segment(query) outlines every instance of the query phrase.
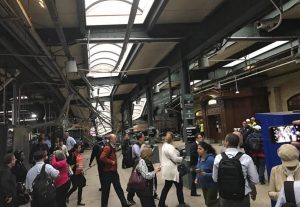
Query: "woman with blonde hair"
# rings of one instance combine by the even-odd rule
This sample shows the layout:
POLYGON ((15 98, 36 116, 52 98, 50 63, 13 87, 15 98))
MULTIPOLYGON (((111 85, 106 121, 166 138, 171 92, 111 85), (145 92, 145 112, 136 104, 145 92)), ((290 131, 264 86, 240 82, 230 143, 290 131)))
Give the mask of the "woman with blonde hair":
POLYGON ((279 193, 285 181, 293 181, 300 180, 300 170, 299 157, 299 153, 298 149, 294 146, 290 144, 284 144, 278 149, 277 153, 280 158, 282 162, 282 164, 280 165, 274 166, 271 171, 270 180, 270 187, 269 196, 273 201, 277 201, 279 193))
POLYGON ((179 153, 172 144, 174 136, 172 132, 167 132, 165 138, 165 142, 162 147, 161 163, 162 179, 166 180, 165 181, 165 184, 162 190, 159 203, 158 206, 161 207, 165 207, 165 201, 168 193, 173 183, 176 187, 176 190, 178 202, 180 207, 186 206, 185 201, 184 203, 183 186, 182 177, 179 176, 179 171, 178 173, 177 165, 181 163, 183 159, 184 158, 179 156, 179 153))
POLYGON ((154 207, 156 206, 154 200, 154 195, 156 191, 155 181, 156 177, 156 173, 160 171, 160 167, 154 168, 154 167, 151 161, 152 154, 152 150, 148 147, 144 147, 140 155, 140 159, 136 167, 136 171, 140 173, 142 177, 146 179, 146 188, 143 190, 136 190, 136 192, 141 201, 142 207, 154 207))

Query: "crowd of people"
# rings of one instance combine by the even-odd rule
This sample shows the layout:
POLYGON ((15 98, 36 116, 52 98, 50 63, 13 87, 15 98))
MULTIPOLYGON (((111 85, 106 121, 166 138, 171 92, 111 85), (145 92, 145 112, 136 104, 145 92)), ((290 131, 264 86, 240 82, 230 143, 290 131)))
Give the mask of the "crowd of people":
MULTIPOLYGON (((196 185, 200 184, 206 207, 250 207, 250 199, 255 200, 257 192, 255 187, 257 183, 265 184, 265 165, 261 132, 261 128, 253 118, 243 122, 242 128, 226 135, 224 142, 224 148, 219 155, 212 146, 206 142, 202 134, 196 134, 195 142, 190 144, 190 171, 192 179, 190 196, 199 196, 196 185), (245 152, 241 152, 243 147, 245 152)), ((0 191, 1 195, 0 206, 7 207, 15 207, 30 201, 32 207, 66 207, 71 194, 77 190, 77 205, 82 206, 86 205, 82 200, 82 192, 87 183, 84 174, 84 158, 81 152, 81 146, 67 132, 64 139, 58 139, 50 150, 42 135, 32 148, 30 160, 33 166, 28 171, 23 163, 25 154, 21 151, 17 151, 13 154, 7 154, 4 158, 4 165, 0 171, 0 191)), ((143 207, 156 207, 155 200, 159 200, 158 207, 166 207, 166 199, 173 184, 176 188, 176 193, 179 207, 189 206, 185 201, 183 190, 183 177, 187 172, 181 171, 183 158, 173 144, 174 136, 172 132, 166 132, 161 152, 161 163, 155 167, 151 161, 153 153, 151 148, 145 145, 145 137, 143 133, 138 133, 136 142, 132 145, 129 140, 127 133, 122 143, 122 151, 123 157, 122 168, 132 168, 132 172, 127 185, 127 199, 120 183, 116 150, 117 138, 115 134, 109 134, 105 140, 99 139, 93 148, 89 164, 90 168, 95 157, 96 158, 99 174, 101 197, 101 207, 107 207, 110 193, 110 188, 112 184, 122 206, 127 207, 137 204, 133 197, 138 197, 143 207), (164 184, 159 197, 157 189, 157 175, 160 171, 164 184)), ((295 194, 293 202, 299 206, 300 184, 299 150, 292 144, 284 144, 278 150, 278 156, 282 159, 282 164, 274 167, 271 172, 269 197, 276 203, 276 207, 280 207, 290 203, 290 196, 286 197, 287 191, 295 194)))

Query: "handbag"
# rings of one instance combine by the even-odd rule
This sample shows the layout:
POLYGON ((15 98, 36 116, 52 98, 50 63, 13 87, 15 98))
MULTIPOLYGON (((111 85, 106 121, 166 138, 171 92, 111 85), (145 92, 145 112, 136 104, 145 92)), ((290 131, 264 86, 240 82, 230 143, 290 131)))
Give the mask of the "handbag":
POLYGON ((129 179, 127 187, 130 189, 141 190, 145 190, 146 186, 146 181, 142 176, 140 173, 135 170, 131 172, 131 174, 129 179))
POLYGON ((189 170, 186 166, 186 165, 182 163, 183 164, 178 165, 177 167, 179 174, 181 177, 185 175, 189 172, 189 170))
POLYGON ((17 194, 19 205, 24 205, 28 203, 29 203, 30 199, 30 197, 26 190, 25 185, 24 183, 20 182, 18 182, 17 185, 17 194))

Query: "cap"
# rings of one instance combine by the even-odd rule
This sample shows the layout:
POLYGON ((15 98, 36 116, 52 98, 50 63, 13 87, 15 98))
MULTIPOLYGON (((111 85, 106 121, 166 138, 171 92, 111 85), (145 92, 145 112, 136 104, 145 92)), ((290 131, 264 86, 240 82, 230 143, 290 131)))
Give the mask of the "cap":
POLYGON ((282 161, 282 165, 286 166, 287 167, 293 167, 298 165, 299 163, 299 153, 298 149, 294 146, 290 144, 285 144, 281 146, 277 151, 278 156, 280 157, 282 161))

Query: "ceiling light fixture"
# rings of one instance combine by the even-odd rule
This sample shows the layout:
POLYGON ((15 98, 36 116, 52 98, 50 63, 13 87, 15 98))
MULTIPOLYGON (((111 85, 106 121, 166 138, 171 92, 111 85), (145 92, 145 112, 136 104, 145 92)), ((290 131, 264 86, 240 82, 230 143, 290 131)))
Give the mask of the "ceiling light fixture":
POLYGON ((65 64, 66 72, 69 73, 76 73, 78 71, 77 68, 76 61, 74 60, 68 60, 68 62, 67 60, 65 64))
POLYGON ((236 75, 235 78, 235 86, 236 90, 235 93, 238 94, 240 93, 238 89, 237 80, 236 75))

